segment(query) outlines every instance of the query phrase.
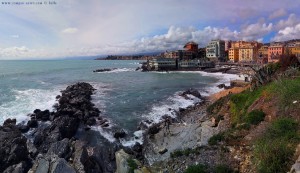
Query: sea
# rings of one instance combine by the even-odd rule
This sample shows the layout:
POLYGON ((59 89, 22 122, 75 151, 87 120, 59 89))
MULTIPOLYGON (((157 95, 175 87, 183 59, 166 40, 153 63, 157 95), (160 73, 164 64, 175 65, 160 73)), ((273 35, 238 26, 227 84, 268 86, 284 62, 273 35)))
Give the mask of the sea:
POLYGON ((106 140, 110 142, 115 142, 113 135, 113 129, 116 127, 124 129, 128 134, 127 138, 121 141, 124 146, 128 146, 133 145, 136 141, 142 143, 142 135, 143 131, 137 131, 137 127, 141 121, 149 120, 154 123, 161 121, 164 115, 175 117, 179 108, 185 108, 201 101, 202 100, 191 96, 188 98, 181 97, 180 93, 190 88, 196 88, 204 97, 221 90, 216 85, 223 83, 229 85, 230 81, 240 77, 236 75, 217 73, 209 73, 197 71, 149 72, 136 71, 136 68, 141 66, 141 61, 127 61, 81 60, 30 60, 20 61, 0 61, 0 125, 8 118, 16 118, 18 123, 26 123, 29 119, 28 115, 36 109, 46 110, 45 109, 53 110, 53 105, 58 101, 54 98, 69 85, 79 82, 87 82, 93 85, 96 90, 92 98, 93 103, 102 111, 101 115, 109 120, 111 127, 105 128, 96 126, 91 129, 99 134, 106 140), (93 70, 112 67, 113 71, 95 73, 93 70))

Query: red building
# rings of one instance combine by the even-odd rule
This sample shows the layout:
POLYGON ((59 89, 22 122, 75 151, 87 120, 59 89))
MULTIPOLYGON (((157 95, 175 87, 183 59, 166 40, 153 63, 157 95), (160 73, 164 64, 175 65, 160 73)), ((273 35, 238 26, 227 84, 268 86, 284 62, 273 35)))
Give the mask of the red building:
POLYGON ((268 51, 268 62, 277 62, 282 55, 284 54, 284 50, 285 48, 283 44, 279 43, 274 43, 276 44, 271 44, 273 45, 269 46, 268 51))
POLYGON ((194 42, 191 41, 191 42, 186 43, 184 47, 186 50, 187 51, 191 51, 197 53, 198 51, 198 44, 194 42))

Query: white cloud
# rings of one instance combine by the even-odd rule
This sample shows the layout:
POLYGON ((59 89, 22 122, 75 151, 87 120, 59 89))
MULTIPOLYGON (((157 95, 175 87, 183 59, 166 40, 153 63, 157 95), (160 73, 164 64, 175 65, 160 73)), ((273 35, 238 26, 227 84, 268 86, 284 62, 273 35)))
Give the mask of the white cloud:
POLYGON ((73 34, 79 31, 77 30, 79 29, 72 27, 68 28, 67 28, 63 30, 62 29, 62 33, 67 34, 73 34))
POLYGON ((292 27, 287 27, 279 31, 278 31, 277 35, 273 38, 271 39, 274 41, 284 41, 294 39, 299 39, 300 37, 300 23, 292 27))
POLYGON ((292 14, 294 13, 290 14, 288 18, 285 20, 283 19, 278 22, 275 27, 276 30, 280 30, 286 28, 286 27, 290 27, 294 26, 300 22, 299 16, 298 18, 296 15, 297 14, 292 14))
POLYGON ((285 9, 281 8, 282 9, 279 9, 275 11, 269 15, 269 19, 273 19, 281 17, 286 15, 287 13, 285 9))

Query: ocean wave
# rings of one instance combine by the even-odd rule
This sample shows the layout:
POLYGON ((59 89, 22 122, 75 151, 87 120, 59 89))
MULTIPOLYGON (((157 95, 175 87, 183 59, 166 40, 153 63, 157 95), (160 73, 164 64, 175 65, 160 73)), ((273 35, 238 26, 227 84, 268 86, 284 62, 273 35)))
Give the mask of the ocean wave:
POLYGON ((47 109, 52 110, 52 106, 54 105, 56 101, 55 97, 59 94, 62 87, 56 87, 58 88, 48 90, 42 89, 38 89, 16 90, 12 90, 14 94, 15 99, 12 101, 0 105, 0 110, 1 114, 0 119, 0 124, 1 124, 8 118, 16 118, 17 122, 27 121, 29 119, 28 114, 33 112, 34 109, 39 109, 43 110, 47 109))
POLYGON ((118 69, 112 69, 111 71, 99 72, 96 73, 115 73, 130 72, 135 71, 135 69, 133 68, 116 68, 118 69))

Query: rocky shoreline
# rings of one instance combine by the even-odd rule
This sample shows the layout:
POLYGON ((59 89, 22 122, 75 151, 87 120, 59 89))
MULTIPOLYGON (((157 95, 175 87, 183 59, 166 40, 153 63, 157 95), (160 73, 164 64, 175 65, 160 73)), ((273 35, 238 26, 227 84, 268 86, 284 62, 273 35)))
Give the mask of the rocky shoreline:
POLYGON ((27 124, 16 124, 16 119, 7 119, 0 128, 0 172, 9 173, 9 172, 20 173, 30 172, 35 173, 45 173, 49 172, 54 173, 64 172, 69 173, 82 172, 114 172, 115 168, 114 153, 119 147, 113 143, 109 146, 105 144, 94 145, 84 137, 90 133, 90 126, 95 125, 104 127, 108 126, 108 121, 100 116, 100 112, 91 101, 91 96, 95 90, 90 84, 81 82, 67 87, 65 90, 61 91, 61 95, 57 96, 58 102, 54 107, 54 111, 45 110, 43 111, 36 109, 33 113, 29 115, 31 118, 27 124), (77 134, 81 131, 80 135, 77 134))
MULTIPOLYGON (((9 172, 21 173, 26 172, 35 173, 52 172, 50 173, 71 172, 90 173, 103 172, 111 173, 117 170, 123 170, 121 161, 125 154, 135 159, 139 160, 142 165, 156 165, 162 161, 167 161, 171 153, 180 148, 192 148, 205 145, 209 137, 219 131, 213 129, 214 125, 206 116, 206 108, 209 101, 200 94, 197 90, 191 89, 181 93, 180 96, 188 99, 190 94, 191 95, 205 101, 196 104, 185 109, 180 108, 177 114, 177 118, 171 119, 170 128, 169 132, 167 131, 165 121, 157 124, 147 125, 147 121, 140 124, 138 130, 144 130, 144 144, 137 143, 130 148, 121 146, 120 142, 112 143, 107 142, 99 143, 95 142, 93 138, 101 138, 101 135, 90 130, 91 126, 100 126, 104 128, 109 126, 109 121, 101 116, 101 112, 91 101, 91 96, 95 90, 90 84, 82 82, 69 86, 56 97, 58 103, 53 105, 54 111, 36 109, 29 115, 31 119, 25 124, 16 124, 16 119, 7 119, 0 128, 0 172, 8 173, 9 172), (124 152, 120 159, 120 151, 124 152)), ((126 131, 122 130, 115 130, 114 137, 118 139, 126 136, 126 131)), ((126 159, 124 164, 126 165, 128 159, 126 159)))

